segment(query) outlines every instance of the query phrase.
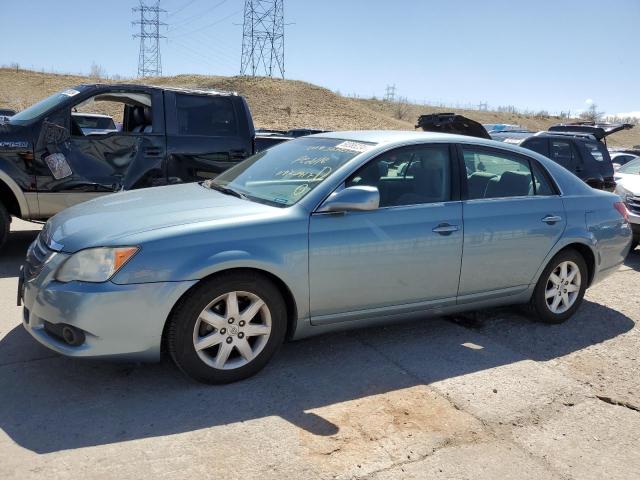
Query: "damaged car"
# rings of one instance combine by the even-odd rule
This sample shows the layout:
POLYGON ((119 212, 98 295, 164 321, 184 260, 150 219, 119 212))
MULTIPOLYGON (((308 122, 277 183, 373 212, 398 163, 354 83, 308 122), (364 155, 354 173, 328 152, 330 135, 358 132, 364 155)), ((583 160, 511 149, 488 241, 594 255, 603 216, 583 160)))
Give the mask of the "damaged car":
POLYGON ((168 184, 197 181, 213 178, 256 152, 260 139, 256 137, 251 113, 245 98, 234 93, 209 90, 196 90, 120 84, 87 84, 58 92, 11 117, 8 121, 0 126, 0 247, 8 236, 11 216, 27 220, 44 220, 72 205, 114 192, 168 184))

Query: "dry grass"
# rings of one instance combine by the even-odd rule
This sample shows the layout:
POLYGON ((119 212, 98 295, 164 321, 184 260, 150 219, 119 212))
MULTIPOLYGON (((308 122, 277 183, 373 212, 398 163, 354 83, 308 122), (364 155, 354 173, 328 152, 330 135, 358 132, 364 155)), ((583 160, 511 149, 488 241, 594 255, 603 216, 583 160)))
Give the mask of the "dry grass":
MULTIPOLYGON (((419 114, 441 112, 443 108, 408 104, 403 115, 404 120, 397 119, 397 105, 383 101, 346 98, 338 95, 327 89, 304 82, 298 81, 263 78, 203 76, 199 75, 179 75, 174 77, 164 77, 146 80, 147 83, 170 86, 215 89, 235 91, 247 98, 257 127, 283 129, 298 127, 309 127, 333 130, 358 129, 413 129, 419 114)), ((42 98, 55 92, 82 83, 92 83, 97 80, 82 76, 50 74, 24 70, 0 69, 0 107, 23 109, 42 98)), ((513 123, 522 125, 532 130, 542 130, 561 120, 557 117, 537 118, 517 114, 483 111, 445 109, 468 116, 482 123, 513 123)), ((640 144, 640 127, 612 136, 610 145, 625 146, 640 144)), ((114 116, 115 112, 103 111, 114 116)), ((139 84, 139 79, 131 82, 139 84)))

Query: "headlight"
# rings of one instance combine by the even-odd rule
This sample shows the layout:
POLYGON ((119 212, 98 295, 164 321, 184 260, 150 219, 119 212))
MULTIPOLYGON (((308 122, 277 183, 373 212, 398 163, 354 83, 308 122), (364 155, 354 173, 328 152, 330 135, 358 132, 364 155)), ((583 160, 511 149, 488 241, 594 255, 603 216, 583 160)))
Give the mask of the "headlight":
POLYGON ((129 260, 139 251, 138 247, 115 247, 113 248, 103 247, 91 248, 77 252, 70 257, 61 265, 56 273, 56 280, 63 282, 77 281, 94 282, 104 282, 110 279, 129 260))

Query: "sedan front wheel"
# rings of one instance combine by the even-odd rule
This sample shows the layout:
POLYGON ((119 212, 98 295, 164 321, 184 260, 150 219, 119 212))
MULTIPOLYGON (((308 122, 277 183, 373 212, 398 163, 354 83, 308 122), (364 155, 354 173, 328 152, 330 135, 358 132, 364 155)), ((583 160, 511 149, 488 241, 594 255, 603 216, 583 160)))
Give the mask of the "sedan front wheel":
POLYGON ((252 273, 245 274, 229 273, 215 277, 199 285, 180 302, 171 318, 168 333, 168 347, 174 361, 181 370, 196 380, 207 383, 228 383, 251 376, 264 367, 282 343, 286 332, 286 307, 278 288, 267 279, 252 273))

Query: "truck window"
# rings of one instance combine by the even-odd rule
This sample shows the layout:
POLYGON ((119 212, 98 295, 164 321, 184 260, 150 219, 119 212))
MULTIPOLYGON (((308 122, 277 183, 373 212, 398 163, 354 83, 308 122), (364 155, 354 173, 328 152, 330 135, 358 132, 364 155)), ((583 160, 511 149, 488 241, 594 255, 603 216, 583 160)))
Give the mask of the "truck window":
POLYGON ((176 94, 176 106, 178 131, 179 135, 206 136, 236 136, 238 130, 236 118, 231 98, 223 96, 188 95, 176 94))
POLYGON ((548 157, 548 144, 546 138, 532 137, 523 142, 522 147, 526 148, 541 154, 548 157))
POLYGON ((104 91, 85 100, 73 106, 71 112, 71 136, 103 135, 116 132, 141 134, 146 133, 153 133, 153 128, 152 100, 149 94, 132 91, 104 91))

